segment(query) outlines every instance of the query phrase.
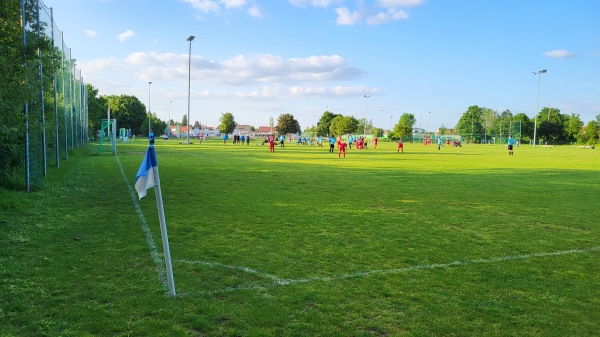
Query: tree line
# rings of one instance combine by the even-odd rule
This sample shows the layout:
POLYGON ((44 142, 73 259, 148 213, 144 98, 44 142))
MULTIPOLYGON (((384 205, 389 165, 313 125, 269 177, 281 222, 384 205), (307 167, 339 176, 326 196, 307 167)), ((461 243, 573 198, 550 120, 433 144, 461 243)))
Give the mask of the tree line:
MULTIPOLYGON (((505 110, 500 113, 492 109, 475 105, 467 108, 453 128, 449 128, 443 125, 438 128, 433 135, 458 135, 464 138, 480 142, 496 136, 506 137, 511 134, 519 134, 521 142, 529 142, 533 140, 535 134, 536 139, 544 142, 563 143, 575 142, 579 144, 594 145, 599 142, 600 134, 600 114, 593 120, 584 125, 579 115, 573 113, 569 115, 561 113, 559 109, 549 107, 545 107, 532 119, 523 113, 514 114, 509 110, 505 110)), ((372 122, 365 118, 357 119, 352 116, 346 116, 329 111, 325 111, 319 120, 317 124, 305 129, 305 132, 312 132, 319 136, 351 134, 369 134, 380 137, 384 136, 384 129, 375 127, 372 122)), ((415 114, 403 113, 388 134, 391 139, 412 139, 416 122, 415 114)))

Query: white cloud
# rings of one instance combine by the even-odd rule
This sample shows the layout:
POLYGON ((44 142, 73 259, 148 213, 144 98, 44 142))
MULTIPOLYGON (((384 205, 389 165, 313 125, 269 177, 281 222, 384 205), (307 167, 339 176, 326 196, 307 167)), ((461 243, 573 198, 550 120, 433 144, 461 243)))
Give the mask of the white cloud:
POLYGON ((324 86, 294 86, 288 87, 287 91, 290 95, 295 96, 327 96, 350 97, 357 97, 366 93, 371 93, 377 92, 377 88, 370 88, 363 86, 338 86, 340 85, 328 87, 324 86))
POLYGON ((544 53, 544 55, 545 55, 552 58, 559 58, 564 59, 571 58, 577 56, 576 54, 566 51, 568 50, 561 49, 563 50, 555 50, 544 53))
POLYGON ((255 18, 262 18, 262 13, 259 7, 257 6, 253 6, 247 9, 249 10, 247 11, 249 15, 255 18))
POLYGON ((222 3, 226 8, 239 8, 245 6, 247 2, 246 0, 222 0, 218 2, 222 3))
POLYGON ((327 7, 333 4, 341 3, 341 0, 290 0, 289 2, 293 5, 299 7, 313 6, 314 7, 327 7))
POLYGON ((85 30, 84 32, 87 36, 91 38, 95 38, 96 36, 96 31, 92 30, 85 30))
POLYGON ((216 1, 210 0, 180 0, 183 2, 191 5, 193 9, 199 10, 206 13, 211 12, 217 12, 220 10, 220 6, 216 1))
POLYGON ((346 7, 340 7, 335 10, 337 14, 336 23, 339 25, 353 25, 361 21, 362 17, 361 13, 357 11, 352 12, 346 7))
POLYGON ((122 42, 124 42, 128 39, 136 35, 135 34, 135 33, 129 29, 126 30, 126 31, 118 35, 118 39, 122 42))
POLYGON ((424 0, 378 0, 376 4, 380 7, 389 8, 397 8, 404 7, 417 6, 422 4, 426 1, 424 0))
MULTIPOLYGON (((202 13, 218 13, 224 10, 237 9, 241 10, 248 6, 248 0, 179 0, 182 2, 190 5, 194 9, 202 13)), ((255 5, 248 7, 247 11, 248 15, 257 18, 263 17, 259 7, 255 5)), ((200 20, 204 20, 203 16, 199 14, 195 16, 200 20)))
MULTIPOLYGON (((409 15, 407 12, 399 9, 405 7, 412 7, 424 4, 426 0, 379 0, 365 4, 365 1, 357 1, 357 9, 350 8, 346 6, 335 8, 336 18, 336 24, 341 25, 353 25, 364 22, 370 25, 384 24, 391 21, 408 19, 409 15), (375 10, 382 7, 385 10, 375 10)), ((338 4, 344 2, 341 0, 288 0, 293 5, 299 7, 305 7, 309 6, 316 7, 328 7, 333 4, 338 4)))
POLYGON ((386 12, 379 12, 378 14, 371 16, 366 19, 366 22, 371 25, 383 24, 391 21, 398 20, 408 19, 408 14, 404 11, 400 10, 396 10, 391 8, 386 12))
MULTIPOLYGON (((271 85, 307 85, 313 87, 310 83, 323 83, 330 82, 351 81, 364 77, 364 71, 349 65, 347 60, 338 55, 314 56, 303 58, 293 58, 285 59, 279 56, 270 54, 250 55, 252 56, 238 55, 228 59, 217 61, 212 61, 200 56, 192 56, 192 79, 196 81, 208 81, 212 84, 226 86, 263 85, 267 82, 271 85)), ((135 78, 145 82, 150 80, 158 82, 187 82, 188 70, 188 54, 155 53, 135 52, 123 59, 107 58, 84 63, 79 65, 86 74, 97 74, 106 73, 123 78, 135 78)))

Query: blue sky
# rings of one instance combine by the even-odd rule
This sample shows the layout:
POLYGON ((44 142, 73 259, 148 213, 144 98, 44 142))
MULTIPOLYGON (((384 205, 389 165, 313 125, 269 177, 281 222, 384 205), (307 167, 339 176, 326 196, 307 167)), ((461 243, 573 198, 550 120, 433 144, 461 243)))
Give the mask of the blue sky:
POLYGON ((164 121, 170 113, 172 119, 179 120, 187 113, 189 36, 193 34, 191 65, 191 97, 190 120, 216 126, 221 113, 231 112, 239 124, 266 125, 283 113, 293 114, 303 129, 316 123, 325 110, 371 120, 376 127, 390 128, 404 112, 415 114, 418 125, 433 131, 440 126, 453 127, 470 105, 478 105, 496 110, 535 115, 537 78, 532 72, 547 69, 540 82, 539 107, 550 106, 567 114, 576 113, 587 123, 600 113, 600 1, 586 0, 276 0, 45 0, 46 6, 54 8, 54 18, 86 81, 99 89, 100 95, 123 94, 136 96, 164 121))

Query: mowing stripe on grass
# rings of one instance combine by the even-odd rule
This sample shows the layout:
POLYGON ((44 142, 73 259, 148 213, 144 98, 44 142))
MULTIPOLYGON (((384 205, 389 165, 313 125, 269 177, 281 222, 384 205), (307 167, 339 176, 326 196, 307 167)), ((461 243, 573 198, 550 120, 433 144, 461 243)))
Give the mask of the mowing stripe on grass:
POLYGON ((318 276, 296 279, 282 279, 270 274, 262 273, 246 267, 226 265, 219 263, 199 261, 196 262, 179 260, 174 262, 202 264, 213 267, 217 266, 245 271, 261 276, 272 279, 273 283, 261 285, 256 284, 247 286, 231 287, 216 290, 179 294, 182 295, 194 295, 192 294, 205 295, 244 290, 256 290, 279 286, 316 282, 324 282, 356 278, 367 277, 373 275, 395 274, 423 270, 427 270, 492 263, 498 262, 555 256, 596 252, 600 251, 600 246, 586 248, 542 253, 525 254, 490 258, 475 259, 462 261, 455 261, 447 263, 420 265, 409 267, 395 269, 375 270, 329 276, 318 276))
POLYGON ((139 203, 127 177, 120 162, 118 157, 115 156, 120 170, 124 179, 131 198, 136 213, 141 220, 141 224, 150 254, 156 266, 157 271, 159 279, 166 294, 167 294, 167 278, 164 260, 162 258, 160 254, 157 249, 143 213, 141 210, 139 203))

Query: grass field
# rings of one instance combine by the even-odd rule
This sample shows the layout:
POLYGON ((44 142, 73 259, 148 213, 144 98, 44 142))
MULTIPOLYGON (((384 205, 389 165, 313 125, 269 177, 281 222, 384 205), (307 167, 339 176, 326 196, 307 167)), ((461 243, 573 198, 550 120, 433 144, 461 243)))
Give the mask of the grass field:
POLYGON ((167 296, 155 194, 138 201, 132 184, 146 148, 144 144, 119 144, 117 158, 106 152, 98 155, 93 144, 48 173, 43 192, 28 193, 0 190, 0 336, 597 336, 600 329, 600 152, 563 146, 551 148, 521 146, 509 157, 504 146, 471 145, 460 148, 405 144, 405 154, 397 154, 394 143, 380 143, 378 150, 350 151, 345 159, 315 146, 288 145, 272 154, 262 145, 236 146, 215 141, 202 144, 182 145, 172 142, 156 144, 177 294, 176 299, 167 296))

